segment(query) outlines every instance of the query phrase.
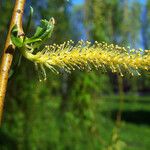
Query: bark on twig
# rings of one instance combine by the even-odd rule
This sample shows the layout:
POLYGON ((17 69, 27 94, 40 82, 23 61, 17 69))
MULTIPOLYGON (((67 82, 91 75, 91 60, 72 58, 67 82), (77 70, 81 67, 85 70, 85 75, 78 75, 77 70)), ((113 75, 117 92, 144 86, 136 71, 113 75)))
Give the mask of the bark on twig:
POLYGON ((25 1, 27 0, 16 0, 15 5, 12 16, 8 33, 5 45, 3 52, 2 58, 0 66, 0 123, 1 125, 3 110, 4 100, 6 92, 7 85, 9 73, 10 68, 12 63, 13 57, 14 52, 15 48, 11 41, 10 34, 12 27, 16 24, 18 26, 19 34, 21 35, 23 33, 22 24, 22 18, 24 9, 25 1))

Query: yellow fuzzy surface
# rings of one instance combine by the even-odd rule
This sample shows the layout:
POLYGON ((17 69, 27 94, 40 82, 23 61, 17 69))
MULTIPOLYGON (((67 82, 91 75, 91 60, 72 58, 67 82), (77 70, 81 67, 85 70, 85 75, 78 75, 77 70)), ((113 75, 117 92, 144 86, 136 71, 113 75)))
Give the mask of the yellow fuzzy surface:
POLYGON ((62 68, 68 72, 72 72, 71 71, 76 69, 77 68, 82 70, 85 69, 91 70, 92 69, 98 69, 102 68, 104 70, 110 69, 113 71, 111 72, 116 72, 123 76, 123 72, 127 72, 134 76, 135 73, 140 76, 139 70, 145 70, 149 71, 150 67, 150 51, 148 50, 143 51, 139 49, 140 50, 134 50, 136 49, 129 50, 129 48, 119 47, 121 46, 111 44, 109 45, 106 43, 100 43, 96 42, 92 45, 91 43, 87 41, 88 42, 79 41, 75 46, 73 42, 74 41, 69 41, 62 44, 58 45, 55 44, 47 46, 41 51, 36 54, 29 54, 33 56, 31 57, 24 56, 29 59, 38 65, 38 64, 43 67, 45 66, 54 71, 58 72, 59 68, 62 68))

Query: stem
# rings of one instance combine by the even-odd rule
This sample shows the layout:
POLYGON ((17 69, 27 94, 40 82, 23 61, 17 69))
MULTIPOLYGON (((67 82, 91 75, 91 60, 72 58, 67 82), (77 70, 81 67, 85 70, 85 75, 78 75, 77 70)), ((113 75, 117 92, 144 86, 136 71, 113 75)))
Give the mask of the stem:
POLYGON ((22 22, 22 18, 24 9, 25 1, 27 0, 16 0, 15 5, 13 12, 12 18, 10 24, 9 30, 8 32, 6 41, 5 46, 3 52, 2 58, 0 66, 0 123, 1 125, 3 111, 4 101, 5 96, 6 92, 7 85, 9 73, 10 68, 12 63, 13 57, 14 52, 15 48, 11 41, 10 35, 12 27, 16 24, 18 28, 19 34, 19 35, 23 35, 22 22))
POLYGON ((123 83, 123 79, 119 74, 117 77, 118 81, 119 95, 120 99, 119 97, 119 109, 117 114, 116 123, 116 124, 119 128, 121 124, 121 118, 123 109, 122 111, 123 107, 124 101, 124 94, 123 83))

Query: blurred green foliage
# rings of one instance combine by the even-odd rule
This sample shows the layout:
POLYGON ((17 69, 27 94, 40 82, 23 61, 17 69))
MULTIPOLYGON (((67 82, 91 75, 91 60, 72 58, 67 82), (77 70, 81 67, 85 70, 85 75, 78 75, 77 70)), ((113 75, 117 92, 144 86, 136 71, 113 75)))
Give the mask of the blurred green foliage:
MULTIPOLYGON (((135 77, 131 78, 130 76, 122 80, 123 100, 122 106, 120 105, 121 97, 118 80, 118 76, 111 73, 106 73, 102 70, 91 72, 84 72, 76 71, 71 74, 67 74, 61 69, 61 75, 57 75, 50 72, 47 81, 42 83, 38 81, 37 73, 31 63, 23 59, 19 68, 17 65, 18 57, 16 51, 15 60, 12 69, 13 74, 9 81, 7 94, 5 102, 5 110, 2 128, 0 130, 0 150, 11 150, 15 149, 24 150, 47 150, 51 149, 62 150, 114 150, 146 150, 150 148, 149 135, 150 137, 150 130, 147 115, 150 111, 149 106, 150 94, 149 96, 150 80, 146 74, 139 78, 135 77), (122 120, 121 126, 116 126, 116 119, 121 106, 122 120), (138 120, 136 116, 138 112, 140 117, 145 118, 141 124, 138 124, 138 120), (139 114, 143 110, 144 116, 139 114), (133 118, 129 118, 133 115, 133 118)), ((144 22, 139 22, 142 11, 142 5, 138 1, 131 3, 125 0, 121 1, 117 0, 112 1, 108 0, 104 1, 100 0, 86 0, 84 5, 75 10, 74 14, 79 12, 83 14, 83 21, 86 31, 87 38, 92 41, 96 40, 101 41, 113 42, 119 44, 135 46, 139 41, 139 34, 142 29, 142 36, 145 43, 144 47, 148 48, 149 22, 148 9, 144 15, 148 18, 144 22)), ((71 2, 68 3, 66 0, 54 0, 50 1, 46 0, 39 1, 27 2, 25 12, 25 21, 28 15, 28 11, 29 3, 34 8, 35 12, 30 33, 34 32, 36 26, 40 18, 44 18, 48 19, 52 17, 56 18, 56 25, 52 39, 47 43, 60 43, 66 40, 72 39, 76 39, 77 33, 83 31, 74 31, 70 19, 70 10, 71 2)), ((1 50, 4 44, 7 27, 10 18, 13 5, 10 1, 1 0, 0 11, 1 16, 0 23, 0 35, 1 37, 0 46, 1 50)), ((149 1, 147 1, 146 9, 149 8, 149 1)))

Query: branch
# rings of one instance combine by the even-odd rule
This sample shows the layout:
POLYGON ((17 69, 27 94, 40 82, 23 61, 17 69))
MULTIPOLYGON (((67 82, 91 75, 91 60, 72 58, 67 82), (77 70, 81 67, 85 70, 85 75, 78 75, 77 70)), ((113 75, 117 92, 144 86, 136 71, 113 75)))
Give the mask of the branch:
POLYGON ((14 51, 15 50, 15 46, 12 44, 10 36, 11 31, 14 25, 17 25, 18 29, 18 32, 21 37, 23 35, 22 22, 22 18, 24 9, 25 1, 27 0, 16 0, 15 5, 13 12, 12 18, 11 20, 9 29, 5 45, 3 52, 2 58, 0 66, 0 125, 1 123, 3 111, 4 100, 6 92, 7 85, 9 73, 10 68, 12 63, 14 51))

